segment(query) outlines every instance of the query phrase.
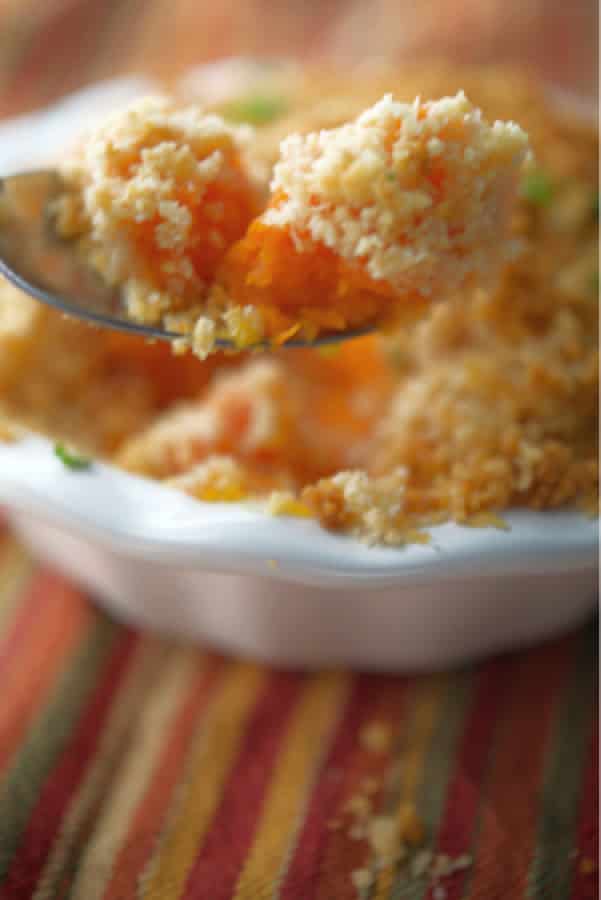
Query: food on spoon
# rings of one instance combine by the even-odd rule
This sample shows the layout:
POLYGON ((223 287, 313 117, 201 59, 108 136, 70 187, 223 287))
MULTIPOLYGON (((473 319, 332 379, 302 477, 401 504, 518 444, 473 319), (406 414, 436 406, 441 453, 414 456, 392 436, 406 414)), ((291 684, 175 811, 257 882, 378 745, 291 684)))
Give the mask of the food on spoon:
POLYGON ((178 108, 166 98, 149 97, 113 115, 84 141, 74 157, 63 164, 62 171, 71 190, 60 198, 55 209, 58 231, 65 237, 80 237, 85 256, 109 283, 121 286, 130 317, 145 324, 164 324, 175 331, 198 316, 218 266, 227 248, 242 235, 259 209, 260 192, 244 165, 243 152, 246 130, 228 125, 218 116, 202 114, 197 107, 178 108))
MULTIPOLYGON (((523 163, 528 151, 528 137, 517 124, 499 122, 489 125, 461 91, 455 96, 432 102, 399 103, 389 94, 348 125, 303 136, 293 135, 283 141, 271 184, 271 198, 267 210, 253 222, 244 237, 227 252, 218 272, 211 298, 223 306, 226 326, 234 303, 240 311, 252 307, 260 312, 265 336, 279 345, 294 336, 311 340, 324 331, 342 332, 369 326, 379 327, 422 313, 434 299, 441 299, 493 275, 515 253, 516 244, 508 239, 509 221, 523 163)), ((200 322, 196 345, 198 352, 212 348, 200 345, 209 332, 200 322)))
POLYGON ((64 169, 74 190, 60 200, 57 221, 62 235, 79 236, 88 259, 111 283, 122 286, 130 317, 147 324, 159 324, 187 336, 199 357, 214 351, 217 339, 228 339, 239 349, 263 342, 280 345, 295 337, 310 341, 320 334, 383 326, 420 315, 431 303, 493 276, 517 248, 506 236, 520 172, 529 147, 526 134, 513 122, 489 124, 461 91, 455 96, 431 102, 400 103, 389 94, 348 125, 283 140, 266 210, 260 212, 259 192, 245 165, 241 133, 214 115, 203 115, 195 106, 180 110, 163 100, 146 100, 113 117, 85 143, 76 160, 64 169))

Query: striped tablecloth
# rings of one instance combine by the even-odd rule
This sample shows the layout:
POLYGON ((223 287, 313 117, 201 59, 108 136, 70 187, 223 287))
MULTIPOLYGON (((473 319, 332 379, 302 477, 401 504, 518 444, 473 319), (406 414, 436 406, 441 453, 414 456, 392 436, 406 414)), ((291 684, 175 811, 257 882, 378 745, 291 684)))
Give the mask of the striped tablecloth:
POLYGON ((55 573, 36 566, 6 529, 0 546, 0 899, 155 900, 267 900, 349 900, 358 896, 417 900, 591 898, 597 896, 597 793, 598 759, 595 693, 595 630, 592 626, 541 647, 458 671, 414 678, 332 672, 305 674, 279 672, 133 632, 100 614, 85 595, 55 573), (353 800, 369 781, 372 812, 390 817, 412 803, 425 827, 424 847, 454 858, 469 853, 472 865, 432 884, 404 863, 378 870, 369 843, 352 831, 353 800), (369 890, 358 895, 352 880, 357 869, 368 871, 369 890), (375 744, 364 739, 375 727, 390 739, 375 744))
MULTIPOLYGON (((361 896, 375 900, 501 900, 597 897, 597 818, 596 631, 592 626, 531 651, 494 660, 477 667, 428 677, 407 678, 332 672, 307 675, 278 672, 133 632, 98 613, 85 595, 55 573, 36 566, 6 528, 0 528, 0 900, 77 898, 81 900, 211 900, 280 898, 284 900, 345 900, 361 896), (390 820, 412 803, 425 827, 423 846, 439 859, 469 856, 472 864, 432 882, 405 861, 381 868, 365 835, 353 827, 352 811, 368 785, 371 814, 390 820), (375 746, 364 738, 375 729, 388 738, 375 746)), ((220 0, 212 5, 183 0, 0 0, 0 115, 19 113, 100 77, 150 67, 160 74, 226 52, 308 53, 330 48, 336 56, 362 44, 368 24, 372 51, 397 52, 407 32, 386 26, 403 5, 381 0, 374 4, 220 0)), ((586 47, 574 58, 573 84, 585 82, 586 47)), ((472 17, 478 8, 468 3, 457 6, 472 17)), ((567 19, 562 34, 567 35, 577 18, 567 19)), ((444 0, 427 4, 431 17, 444 0)))

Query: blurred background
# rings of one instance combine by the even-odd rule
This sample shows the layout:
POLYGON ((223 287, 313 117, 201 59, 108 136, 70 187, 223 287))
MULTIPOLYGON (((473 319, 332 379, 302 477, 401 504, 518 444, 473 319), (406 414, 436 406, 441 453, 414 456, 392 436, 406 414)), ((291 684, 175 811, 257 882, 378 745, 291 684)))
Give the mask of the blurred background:
POLYGON ((170 79, 192 65, 232 55, 297 58, 352 63, 368 58, 409 59, 446 56, 456 60, 475 62, 518 61, 565 88, 590 98, 598 95, 598 6, 596 0, 363 0, 105 0, 0 0, 0 116, 14 115, 43 105, 62 95, 97 80, 127 73, 146 73, 170 79))

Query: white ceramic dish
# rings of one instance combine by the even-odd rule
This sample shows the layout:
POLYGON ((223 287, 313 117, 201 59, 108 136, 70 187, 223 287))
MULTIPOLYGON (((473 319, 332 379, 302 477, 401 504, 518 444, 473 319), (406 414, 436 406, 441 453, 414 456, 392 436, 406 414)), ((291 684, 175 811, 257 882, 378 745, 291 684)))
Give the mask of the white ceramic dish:
POLYGON ((288 666, 349 665, 368 668, 413 669, 445 666, 539 639, 581 622, 595 606, 597 523, 573 512, 539 514, 518 510, 507 517, 512 530, 470 529, 448 524, 433 529, 433 544, 394 549, 373 548, 327 533, 311 520, 276 519, 242 504, 202 504, 166 487, 97 464, 89 471, 76 473, 64 468, 45 439, 31 438, 0 448, 0 498, 18 530, 36 553, 85 585, 102 604, 127 621, 184 637, 207 641, 225 649, 288 666))
MULTIPOLYGON (((363 668, 404 669, 439 668, 538 640, 583 621, 596 604, 597 523, 571 512, 548 513, 514 512, 506 516, 512 530, 468 529, 449 524, 433 529, 433 544, 395 550, 366 547, 352 540, 326 533, 314 521, 271 518, 242 504, 203 504, 154 483, 99 465, 79 475, 64 469, 45 439, 31 437, 15 445, 0 446, 0 498, 15 526, 34 552, 86 586, 97 600, 123 619, 168 633, 209 642, 229 650, 287 666, 350 665, 363 668)), ((146 80, 125 80, 92 87, 46 112, 0 125, 0 174, 42 164, 78 135, 82 109, 98 113, 152 88, 146 80)))

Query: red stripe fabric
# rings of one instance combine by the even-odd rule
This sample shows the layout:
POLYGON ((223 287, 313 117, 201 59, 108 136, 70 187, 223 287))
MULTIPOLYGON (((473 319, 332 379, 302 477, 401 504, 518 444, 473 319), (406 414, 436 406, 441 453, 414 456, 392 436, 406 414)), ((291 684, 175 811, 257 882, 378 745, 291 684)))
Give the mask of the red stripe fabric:
POLYGON ((549 750, 549 741, 559 709, 561 694, 575 646, 572 638, 538 648, 527 655, 515 657, 508 680, 508 702, 499 720, 499 732, 495 742, 494 755, 483 790, 482 821, 476 845, 476 857, 467 895, 472 900, 490 900, 490 881, 496 884, 500 896, 521 898, 525 895, 528 876, 535 847, 538 815, 541 803, 545 761, 549 750))

